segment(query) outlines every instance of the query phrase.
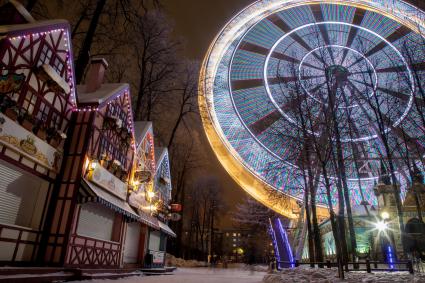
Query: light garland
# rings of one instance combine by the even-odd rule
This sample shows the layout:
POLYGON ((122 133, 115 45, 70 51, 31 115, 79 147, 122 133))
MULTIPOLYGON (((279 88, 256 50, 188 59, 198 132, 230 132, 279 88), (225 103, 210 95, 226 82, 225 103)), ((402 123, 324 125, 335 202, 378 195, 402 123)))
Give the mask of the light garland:
POLYGON ((58 29, 54 29, 44 32, 36 32, 18 36, 10 37, 9 40, 12 45, 13 41, 24 39, 25 40, 35 36, 38 37, 48 35, 53 33, 62 32, 64 36, 63 38, 66 55, 67 73, 68 78, 67 82, 70 88, 70 101, 75 111, 76 107, 76 95, 73 81, 74 81, 73 63, 71 60, 70 51, 71 51, 69 42, 70 42, 69 34, 67 30, 63 28, 58 29))
POLYGON ((99 111, 99 108, 97 107, 86 107, 82 108, 77 108, 73 111, 78 112, 90 112, 95 111, 95 112, 99 111))

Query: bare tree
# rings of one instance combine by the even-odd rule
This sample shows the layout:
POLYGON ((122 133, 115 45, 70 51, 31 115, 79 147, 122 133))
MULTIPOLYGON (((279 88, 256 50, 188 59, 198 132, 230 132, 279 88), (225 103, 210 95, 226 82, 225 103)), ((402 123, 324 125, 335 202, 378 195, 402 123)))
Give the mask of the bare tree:
POLYGON ((199 62, 184 62, 180 68, 180 71, 178 77, 175 82, 175 88, 172 93, 172 97, 167 97, 168 104, 163 107, 169 108, 173 107, 177 108, 177 114, 172 127, 169 139, 167 144, 168 148, 172 148, 176 135, 178 130, 181 125, 190 114, 194 114, 198 113, 197 100, 198 73, 199 67, 199 62), (169 105, 170 100, 173 105, 169 105))
POLYGON ((137 93, 135 97, 135 107, 134 111, 136 120, 151 120, 155 104, 161 95, 171 92, 174 88, 173 80, 177 70, 176 54, 176 50, 180 43, 172 39, 171 35, 172 29, 164 14, 158 10, 149 11, 139 18, 135 24, 134 34, 137 35, 130 39, 137 63, 138 77, 137 93))

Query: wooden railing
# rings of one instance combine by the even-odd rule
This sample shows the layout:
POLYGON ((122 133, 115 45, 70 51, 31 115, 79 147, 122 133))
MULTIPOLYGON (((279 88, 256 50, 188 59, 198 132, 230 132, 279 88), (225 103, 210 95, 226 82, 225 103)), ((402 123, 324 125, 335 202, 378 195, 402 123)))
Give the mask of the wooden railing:
POLYGON ((2 256, 0 262, 14 263, 18 264, 34 262, 36 258, 41 237, 41 232, 29 228, 12 225, 0 224, 0 242, 2 245, 2 251, 1 249, 2 256))
POLYGON ((67 265, 71 266, 82 267, 95 267, 99 268, 110 267, 119 267, 120 263, 121 247, 121 243, 103 240, 92 238, 75 234, 71 236, 71 240, 69 246, 69 255, 67 265))

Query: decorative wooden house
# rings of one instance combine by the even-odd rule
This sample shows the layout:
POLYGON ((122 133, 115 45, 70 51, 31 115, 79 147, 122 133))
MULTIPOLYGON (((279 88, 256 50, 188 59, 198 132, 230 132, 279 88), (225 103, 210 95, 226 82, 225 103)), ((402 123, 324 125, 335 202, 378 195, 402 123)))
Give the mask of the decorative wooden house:
POLYGON ((155 173, 154 142, 153 131, 151 122, 135 122, 134 126, 135 130, 136 146, 133 174, 132 186, 129 198, 129 203, 138 213, 141 221, 129 223, 127 227, 125 239, 125 244, 123 262, 125 266, 135 266, 142 267, 145 261, 147 250, 148 229, 160 230, 158 220, 151 214, 151 203, 149 197, 151 194, 153 186, 153 178, 155 173))
MULTIPOLYGON (((0 265, 40 265, 83 268, 121 268, 125 266, 141 267, 149 250, 149 232, 174 234, 164 222, 166 215, 159 221, 155 215, 160 199, 162 204, 168 203, 165 190, 158 191, 155 184, 158 171, 155 160, 152 123, 133 122, 129 84, 103 84, 103 77, 108 65, 104 59, 92 59, 83 85, 76 87, 73 78, 73 66, 68 25, 66 21, 35 22, 18 2, 12 0, 0 8, 0 24, 11 23, 0 27, 0 265)), ((154 249, 153 259, 161 257, 162 266, 165 250, 154 249)), ((163 159, 168 163, 168 157, 161 157, 158 168, 165 168, 163 159)))
POLYGON ((156 147, 155 150, 156 170, 154 180, 154 191, 152 201, 154 204, 153 213, 159 218, 158 222, 160 227, 159 231, 151 229, 149 231, 148 248, 148 252, 152 257, 152 262, 150 266, 157 267, 163 266, 165 262, 165 255, 167 239, 167 236, 176 237, 176 235, 167 224, 169 213, 169 206, 171 199, 171 177, 169 163, 168 151, 166 148, 156 147))
POLYGON ((60 181, 60 193, 67 199, 57 198, 51 209, 52 221, 49 227, 52 233, 51 238, 59 237, 60 233, 64 233, 64 241, 60 243, 49 241, 44 259, 50 264, 58 264, 68 266, 89 267, 121 267, 123 240, 127 222, 139 220, 139 215, 127 204, 127 195, 135 148, 133 126, 133 120, 130 102, 129 86, 125 84, 102 84, 103 76, 107 63, 102 59, 93 59, 86 78, 86 85, 78 86, 78 100, 79 108, 74 114, 75 122, 72 132, 72 137, 66 147, 65 160, 60 181))
POLYGON ((10 1, 7 5, 0 7, 1 24, 0 29, 0 194, 0 262, 8 264, 33 264, 44 251, 39 247, 43 243, 42 230, 47 217, 48 201, 53 195, 55 181, 60 173, 63 156, 63 145, 69 129, 72 112, 75 108, 75 92, 73 76, 73 59, 69 33, 70 28, 67 22, 62 20, 36 22, 17 1, 10 1))

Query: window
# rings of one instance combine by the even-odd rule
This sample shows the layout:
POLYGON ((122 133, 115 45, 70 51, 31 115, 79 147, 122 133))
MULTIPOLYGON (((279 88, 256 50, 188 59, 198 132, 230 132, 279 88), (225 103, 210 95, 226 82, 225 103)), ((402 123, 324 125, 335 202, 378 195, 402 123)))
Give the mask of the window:
POLYGON ((46 122, 49 114, 50 107, 45 104, 44 102, 41 102, 39 106, 39 110, 38 110, 36 115, 37 119, 42 120, 40 121, 46 122))
POLYGON ((53 63, 53 66, 52 66, 59 75, 62 75, 62 72, 64 68, 64 65, 61 60, 57 57, 56 57, 53 63))
POLYGON ((40 62, 43 64, 49 64, 53 53, 52 49, 46 44, 44 44, 40 54, 39 61, 40 62))
POLYGON ((122 120, 122 127, 124 128, 128 128, 127 123, 127 114, 119 105, 115 103, 111 103, 108 107, 106 115, 110 117, 111 116, 115 116, 122 120))
POLYGON ((107 140, 107 138, 103 137, 101 137, 100 146, 100 155, 104 154, 113 156, 112 157, 112 159, 117 159, 125 169, 127 162, 127 151, 123 152, 122 152, 107 140))
POLYGON ((38 230, 43 216, 43 211, 48 194, 48 182, 13 168, 8 164, 0 161, 0 223, 4 224, 15 225, 32 228, 38 230))
POLYGON ((24 99, 22 107, 23 109, 28 110, 26 111, 30 114, 34 113, 33 112, 38 98, 36 94, 32 89, 28 89, 28 91, 24 99))

